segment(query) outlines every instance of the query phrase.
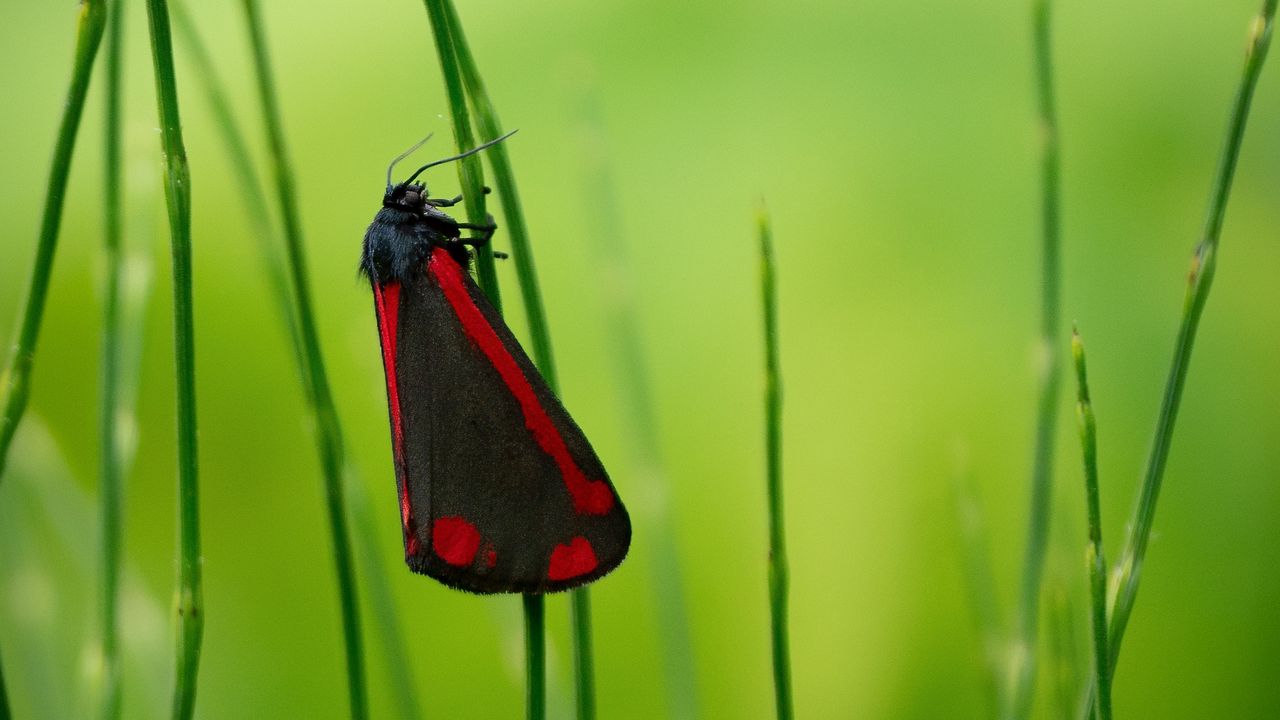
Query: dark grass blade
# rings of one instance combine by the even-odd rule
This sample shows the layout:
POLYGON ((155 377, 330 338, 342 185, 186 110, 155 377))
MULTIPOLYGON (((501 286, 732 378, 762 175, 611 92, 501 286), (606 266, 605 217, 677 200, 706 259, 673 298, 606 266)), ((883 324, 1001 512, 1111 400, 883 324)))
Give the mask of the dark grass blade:
POLYGON ((781 426, 782 396, 777 318, 775 271, 772 232, 768 214, 761 208, 757 217, 761 265, 762 308, 764 320, 765 372, 765 427, 769 529, 768 575, 771 618, 771 638, 776 712, 779 720, 789 720, 793 715, 788 625, 789 568, 786 554, 781 459, 781 426))
POLYGON ((1059 366, 1060 304, 1060 160, 1052 61, 1051 32, 1051 0, 1033 0, 1033 30, 1038 112, 1042 145, 1041 163, 1042 219, 1041 329, 1038 350, 1040 355, 1039 382, 1027 540, 1011 660, 1010 686, 1003 712, 1004 718, 1024 718, 1030 715, 1034 695, 1041 596, 1051 514, 1052 482, 1052 463, 1057 422, 1060 378, 1059 366))
POLYGON ((350 711, 352 718, 365 718, 368 714, 363 645, 355 575, 346 512, 342 474, 345 465, 342 437, 324 364, 313 312, 301 225, 294 188, 295 182, 288 158, 263 27, 256 0, 243 0, 265 128, 275 174, 275 186, 283 224, 288 267, 292 288, 298 337, 301 341, 301 354, 306 366, 307 396, 313 412, 324 482, 339 592, 346 651, 350 711))
MULTIPOLYGON (((498 144, 486 152, 497 188, 526 315, 535 364, 554 392, 559 393, 559 385, 547 320, 534 262, 534 258, 512 166, 505 145, 498 144)), ((455 7, 451 0, 440 0, 466 93, 482 141, 490 141, 503 135, 504 131, 472 54, 455 7)), ((596 714, 594 663, 590 616, 590 589, 583 587, 571 591, 571 623, 573 636, 575 692, 577 716, 580 720, 591 720, 596 714)))
POLYGON ((1110 676, 1106 671, 1108 665, 1107 590, 1107 577, 1105 556, 1103 551, 1097 461, 1096 424, 1088 387, 1086 360, 1083 342, 1077 332, 1073 330, 1072 351, 1077 382, 1077 411, 1082 448, 1089 531, 1087 560, 1090 584, 1092 635, 1094 650, 1094 666, 1098 692, 1096 713, 1101 720, 1111 720, 1110 676))
POLYGON ((123 466, 116 424, 120 398, 121 335, 122 223, 122 86, 121 70, 124 0, 110 0, 105 57, 105 98, 104 181, 103 190, 105 279, 101 357, 101 380, 99 420, 102 569, 100 596, 102 679, 99 715, 104 720, 113 720, 120 716, 121 686, 117 610, 122 549, 123 466))
POLYGON ((195 384, 190 217, 190 177, 182 135, 167 4, 166 0, 148 0, 147 5, 165 169, 165 191, 170 227, 173 269, 175 359, 178 427, 179 536, 180 542, 179 573, 177 598, 178 632, 175 691, 173 696, 172 717, 183 720, 193 716, 205 610, 202 595, 195 384))
POLYGON ((52 160, 35 259, 17 341, 0 381, 4 394, 3 414, 0 418, 0 479, 2 479, 9 448, 28 401, 30 378, 50 280, 72 157, 94 62, 106 24, 107 12, 105 0, 83 0, 79 16, 72 74, 52 160))
MULTIPOLYGON (((450 107, 455 143, 460 153, 478 145, 473 136, 459 64, 457 47, 452 33, 448 10, 443 0, 424 0, 450 107)), ((529 720, 542 720, 546 715, 545 624, 544 599, 539 595, 525 595, 523 600, 526 658, 526 715, 529 720)), ((483 170, 479 156, 471 155, 458 162, 459 181, 469 221, 473 223, 486 223, 488 218, 485 208, 483 170)), ((486 244, 476 251, 478 283, 498 313, 503 313, 491 247, 486 244)))

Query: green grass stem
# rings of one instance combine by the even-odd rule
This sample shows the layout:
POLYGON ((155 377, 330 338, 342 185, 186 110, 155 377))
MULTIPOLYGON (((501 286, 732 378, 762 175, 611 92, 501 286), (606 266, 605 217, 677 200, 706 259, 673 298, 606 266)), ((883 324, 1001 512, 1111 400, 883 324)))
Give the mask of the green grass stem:
POLYGON ((196 410, 190 219, 190 177, 181 128, 167 0, 147 0, 147 6, 165 170, 165 192, 170 227, 173 270, 175 360, 177 401, 180 558, 177 597, 178 622, 176 676, 172 715, 177 720, 185 720, 193 716, 205 612, 202 594, 202 559, 200 545, 196 410))
POLYGON ((762 207, 756 216, 761 262, 761 287, 764 324, 765 374, 765 427, 769 532, 768 576, 771 620, 771 639, 776 711, 779 720, 789 720, 793 715, 788 626, 789 567, 786 554, 781 455, 782 450, 781 433, 782 392, 780 374, 774 255, 771 224, 767 213, 762 207))
POLYGON ((103 187, 105 279, 101 357, 101 380, 99 416, 100 464, 99 468, 102 547, 102 568, 100 606, 102 673, 99 718, 113 720, 120 715, 121 687, 117 605, 119 593, 124 495, 123 484, 123 464, 117 436, 116 420, 119 412, 119 378, 122 348, 120 343, 122 266, 123 206, 121 75, 124 0, 112 0, 109 4, 105 58, 105 94, 104 182, 103 187))
POLYGON ((106 23, 107 11, 105 0, 82 0, 78 21, 72 74, 55 145, 30 283, 22 315, 17 344, 13 348, 6 368, 0 376, 0 389, 4 391, 3 414, 0 418, 0 479, 4 472, 9 448, 28 401, 32 368, 48 290, 75 143, 94 63, 106 23))
POLYGON ((1086 554, 1090 583, 1095 674, 1097 686, 1097 716, 1102 720, 1112 720, 1110 678, 1106 670, 1108 665, 1107 590, 1106 562, 1102 544, 1101 516, 1097 464, 1096 424, 1088 387, 1085 349, 1080 335, 1073 328, 1072 351, 1077 382, 1077 412, 1082 449, 1088 520, 1088 543, 1086 554))
MULTIPOLYGON (((452 126, 456 147, 460 153, 477 146, 473 133, 455 44, 444 0, 423 0, 428 14, 450 108, 452 126)), ((485 224, 489 218, 486 207, 482 161, 477 154, 460 159, 457 165, 459 180, 468 222, 475 224, 485 224)), ((500 314, 502 309, 500 290, 497 283, 492 247, 487 244, 475 249, 476 267, 478 283, 500 314)))
MULTIPOLYGON (((505 145, 500 143, 486 152, 493 174, 500 201, 526 315, 534 362, 552 390, 558 394, 559 386, 547 319, 538 281, 531 244, 511 163, 505 145)), ((447 23, 457 65, 481 140, 487 142, 504 135, 502 126, 470 49, 455 6, 451 0, 433 0, 440 7, 442 19, 447 23)), ((578 720, 594 720, 596 713, 594 663, 590 616, 590 590, 584 587, 571 591, 571 612, 576 706, 578 720)))
POLYGON ((1109 652, 1109 672, 1114 675, 1122 640, 1133 609, 1183 390, 1199 323, 1214 278, 1219 240, 1252 100, 1270 43, 1278 0, 1266 0, 1251 29, 1241 83, 1236 96, 1212 191, 1201 239, 1194 253, 1171 367, 1165 388, 1140 495, 1115 573, 1116 591, 1110 614, 1109 652))
POLYGON ((1042 246, 1040 368, 1027 540, 1011 662, 1010 687, 1003 715, 1007 718, 1026 718, 1030 713, 1034 696, 1041 593, 1051 514, 1052 482, 1052 463, 1056 431, 1060 379, 1058 341, 1060 330, 1060 157, 1053 78, 1051 35, 1051 0, 1033 0, 1033 29, 1037 95, 1041 138, 1042 246))
MULTIPOLYGON (((476 147, 458 57, 458 50, 445 0, 424 0, 430 23, 450 107, 455 143, 460 152, 476 147)), ((530 720, 542 720, 546 715, 545 620, 544 598, 540 595, 525 595, 523 599, 526 657, 526 717, 530 720)), ((478 224, 488 222, 489 217, 485 209, 484 180, 482 164, 479 156, 473 155, 462 159, 458 165, 459 181, 469 222, 478 224)), ((487 244, 478 248, 476 253, 478 282, 500 314, 502 310, 491 246, 487 244)))
POLYGON ((315 419, 316 438, 321 461, 339 592, 346 651, 349 698, 351 717, 359 719, 369 716, 365 683, 364 656, 356 582, 347 518, 342 475, 345 465, 341 432, 324 364, 314 317, 301 223, 296 201, 295 182, 287 153, 277 97, 271 72, 265 34, 256 0, 242 0, 250 37, 264 123, 274 170, 275 187, 284 229, 286 253, 293 294, 296 322, 306 368, 307 394, 315 419))
MULTIPOLYGON (((554 391, 559 392, 558 379, 544 306, 541 295, 531 245, 514 174, 505 143, 500 143, 485 151, 492 170, 498 199, 502 207, 504 220, 503 226, 509 241, 528 323, 533 358, 540 372, 554 391)), ((488 142, 500 137, 505 133, 472 54, 455 7, 451 0, 442 0, 466 94, 481 141, 488 142)))
POLYGON ((523 602, 525 633, 526 665, 529 682, 526 683, 526 717, 530 720, 545 718, 546 697, 545 638, 545 609, 542 595, 527 594, 522 597, 523 602))
POLYGON ((600 301, 606 317, 605 322, 620 390, 617 416, 626 420, 630 472, 642 482, 635 487, 649 497, 631 503, 632 519, 647 540, 650 563, 652 600, 664 649, 661 654, 667 698, 667 718, 689 720, 700 717, 697 693, 697 675, 687 611, 686 591, 670 508, 670 482, 663 459, 638 313, 638 301, 618 205, 616 189, 603 141, 603 124, 592 95, 587 97, 580 134, 587 158, 582 207, 587 214, 592 246, 598 253, 596 263, 602 283, 600 301))

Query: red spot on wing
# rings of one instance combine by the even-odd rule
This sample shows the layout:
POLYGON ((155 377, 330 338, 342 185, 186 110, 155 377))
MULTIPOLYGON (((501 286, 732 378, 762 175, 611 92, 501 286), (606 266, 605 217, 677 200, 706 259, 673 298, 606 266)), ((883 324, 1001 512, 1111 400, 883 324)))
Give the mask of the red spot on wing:
POLYGON ((463 281, 463 270, 442 247, 435 247, 428 263, 429 272, 438 282, 445 296, 459 319, 466 334, 486 356, 519 404, 527 427, 542 450, 552 457, 560 471, 577 513, 602 516, 610 510, 614 501, 613 494, 605 481, 588 479, 572 458, 561 434, 539 401, 531 385, 514 358, 472 299, 463 281))
POLYGON ((588 540, 581 536, 576 536, 567 544, 557 545, 552 552, 547 573, 547 579, 554 581, 562 581, 587 574, 596 569, 598 562, 593 549, 588 540))
POLYGON ((476 527, 462 517, 449 516, 436 519, 432 527, 432 543, 434 552, 448 564, 456 566, 467 566, 473 562, 481 544, 481 536, 476 527))
POLYGON ((496 551, 491 547, 485 550, 485 562, 487 567, 492 568, 496 566, 497 558, 496 551))

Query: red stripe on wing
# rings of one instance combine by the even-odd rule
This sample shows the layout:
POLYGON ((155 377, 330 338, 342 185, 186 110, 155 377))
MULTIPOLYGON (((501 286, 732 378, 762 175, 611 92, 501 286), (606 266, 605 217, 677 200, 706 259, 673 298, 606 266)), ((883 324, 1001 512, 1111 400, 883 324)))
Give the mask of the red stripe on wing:
POLYGON ((612 492, 606 482, 588 479, 573 459, 558 429, 538 399, 529 381, 508 349, 473 300, 464 282, 462 269, 442 247, 435 247, 428 262, 429 272, 437 281, 467 335, 490 361, 521 408, 527 427, 542 450, 552 457, 560 471, 576 512, 589 515, 603 515, 612 508, 614 500, 612 492))
POLYGON ((399 282, 382 284, 372 283, 379 326, 379 331, 393 432, 393 447, 397 473, 402 479, 399 497, 403 531, 408 543, 407 552, 412 555, 417 553, 418 540, 411 528, 412 514, 410 505, 408 484, 405 472, 403 426, 397 379, 396 360, 396 347, 401 286, 399 282))

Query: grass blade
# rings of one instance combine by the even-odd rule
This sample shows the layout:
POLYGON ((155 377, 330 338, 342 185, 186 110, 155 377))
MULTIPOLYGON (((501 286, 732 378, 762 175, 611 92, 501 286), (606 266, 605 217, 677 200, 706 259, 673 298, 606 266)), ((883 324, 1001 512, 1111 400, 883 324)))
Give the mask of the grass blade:
POLYGON ((787 720, 793 716, 788 627, 789 570, 786 553, 781 467, 781 423, 782 393, 780 377, 775 275, 772 233, 768 215, 763 208, 758 212, 757 221, 761 259, 761 283, 763 303, 765 358, 765 396, 767 483, 769 526, 769 584, 773 669, 777 718, 787 720))
MULTIPOLYGON (((451 31, 448 13, 443 0, 424 0, 429 17, 450 107, 455 144, 460 153, 476 146, 458 61, 456 47, 451 31)), ((478 155, 471 155, 458 161, 459 182, 464 198, 464 205, 469 223, 482 224, 489 222, 486 208, 482 162, 478 155)), ((475 252, 478 283, 496 309, 502 311, 500 292, 497 282, 492 249, 489 243, 477 248, 475 252)))
POLYGON ((1033 32, 1038 106, 1042 144, 1041 166, 1042 218, 1041 336, 1039 341, 1040 373, 1027 540, 1011 664, 1010 687, 1003 715, 1007 718, 1026 718, 1030 713, 1034 695, 1041 593, 1050 522, 1052 487, 1052 462, 1056 430, 1060 376, 1058 342, 1060 327, 1060 159, 1052 65, 1051 28, 1051 0, 1033 0, 1033 32))
POLYGON ((72 75, 54 150, 32 275, 22 317, 19 336, 0 381, 4 393, 3 414, 0 418, 0 478, 2 478, 10 445, 28 401, 30 378, 47 295, 74 147, 94 62, 104 31, 107 13, 105 0, 82 0, 78 22, 72 75))
POLYGON ((1278 0, 1266 0, 1251 29, 1241 81, 1233 107, 1201 238, 1193 256, 1181 322, 1156 427, 1155 438, 1148 459, 1142 489, 1115 574, 1116 592, 1111 609, 1109 643, 1109 673, 1114 675, 1120 648, 1134 604, 1179 407, 1199 323, 1214 277, 1219 240, 1252 100, 1270 43, 1278 0))
POLYGON ((251 41, 264 123, 275 172, 275 184, 283 222, 288 267, 292 284, 297 330, 306 367, 304 379, 308 381, 307 395, 315 417, 317 438, 324 479, 341 607, 346 650, 350 709, 352 718, 365 718, 368 714, 359 608, 343 490, 344 451, 338 419, 326 373, 314 320, 300 219, 298 214, 293 175, 288 159, 263 28, 256 0, 242 0, 251 41))
MULTIPOLYGON (((503 210, 504 227, 510 242, 512 260, 515 267, 528 323, 533 358, 540 372, 554 391, 560 391, 544 306, 541 296, 530 242, 517 187, 506 146, 500 142, 485 152, 492 169, 498 198, 503 210)), ((452 0, 442 0, 460 72, 481 141, 488 142, 502 136, 504 131, 471 52, 452 0)))
POLYGON ((99 716, 105 720, 113 720, 120 716, 121 688, 117 609, 121 563, 123 491, 123 464, 118 441, 116 421, 119 409, 119 378, 122 348, 120 344, 122 263, 122 192, 123 188, 122 157, 121 63, 123 36, 123 0, 112 0, 109 7, 105 61, 105 147, 103 192, 105 279, 101 359, 101 392, 99 414, 101 521, 102 543, 101 630, 102 680, 99 716))
POLYGON ((181 128, 167 2, 163 0, 147 0, 147 5, 166 178, 165 191, 170 227, 173 269, 175 361, 177 400, 180 558, 177 600, 178 623, 176 677, 172 714, 175 719, 184 720, 193 716, 204 620, 199 515, 197 437, 195 395, 194 342, 190 221, 190 178, 181 128))
MULTIPOLYGON (((455 143, 460 153, 475 146, 458 57, 458 52, 444 0, 423 0, 428 13, 450 107, 455 143)), ((526 655, 526 715, 529 720, 542 720, 546 715, 545 618, 544 598, 540 595, 524 595, 523 603, 526 655)), ((483 171, 479 156, 471 155, 458 162, 459 179, 469 222, 477 224, 489 222, 485 206, 483 171)), ((491 246, 486 244, 476 249, 478 283, 500 314, 502 310, 491 246)))
MULTIPOLYGON (((559 393, 559 384, 546 315, 535 268, 534 259, 513 170, 505 146, 499 143, 487 152, 503 213, 528 324, 533 358, 537 367, 554 392, 559 393)), ((456 8, 451 0, 440 0, 453 45, 456 60, 481 139, 486 142, 502 136, 504 132, 468 44, 456 8)), ((593 650, 590 615, 590 590, 585 587, 571 591, 571 625, 573 634, 576 706, 578 720, 592 720, 596 715, 593 650)))
POLYGON ((1096 425, 1089 393, 1084 345, 1077 331, 1073 330, 1072 348, 1077 384, 1077 410, 1082 448, 1089 528, 1089 542, 1087 550, 1087 559, 1090 582, 1095 673, 1098 691, 1096 712, 1100 720, 1112 720, 1110 678, 1106 670, 1108 665, 1107 590, 1107 577, 1105 556, 1103 552, 1097 462, 1096 425))

